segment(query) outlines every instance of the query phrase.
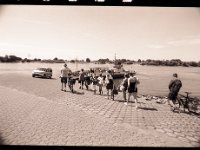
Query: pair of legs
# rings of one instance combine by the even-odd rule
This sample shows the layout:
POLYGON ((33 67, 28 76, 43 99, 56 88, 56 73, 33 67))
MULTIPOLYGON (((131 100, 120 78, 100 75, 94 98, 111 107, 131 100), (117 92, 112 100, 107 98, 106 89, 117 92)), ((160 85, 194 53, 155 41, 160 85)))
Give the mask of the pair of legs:
POLYGON ((100 95, 103 94, 102 88, 103 86, 103 84, 99 84, 99 91, 100 95))
POLYGON ((61 89, 62 91, 66 91, 66 87, 67 81, 68 80, 67 77, 61 77, 61 89))
POLYGON ((111 96, 110 94, 112 93, 112 89, 107 88, 107 95, 109 100, 109 95, 110 95, 110 98, 112 98, 112 94, 111 96), (110 91, 110 92, 109 93, 109 91, 110 91))
POLYGON ((180 112, 180 108, 177 106, 176 105, 176 100, 170 100, 168 101, 172 111, 177 110, 180 112))
POLYGON ((73 86, 74 82, 73 79, 69 78, 68 79, 68 84, 69 88, 73 94, 73 86))
POLYGON ((176 105, 175 105, 178 93, 176 92, 170 92, 168 96, 168 103, 170 106, 172 111, 173 109, 173 111, 178 108, 176 105))
POLYGON ((80 80, 79 83, 80 81, 80 85, 79 89, 83 89, 84 81, 85 80, 80 80))
POLYGON ((126 90, 123 89, 122 91, 124 100, 127 101, 126 94, 126 90))
POLYGON ((86 79, 85 84, 87 91, 89 89, 90 81, 87 81, 86 79))
POLYGON ((175 108, 176 107, 175 104, 175 100, 170 100, 170 98, 168 102, 171 107, 175 108))
POLYGON ((98 85, 94 84, 93 85, 93 89, 95 95, 96 93, 96 86, 98 85))
POLYGON ((130 92, 132 93, 128 93, 128 98, 126 104, 125 102, 126 106, 130 100, 130 98, 132 95, 135 101, 135 106, 137 109, 137 100, 138 102, 137 97, 137 92, 130 92))

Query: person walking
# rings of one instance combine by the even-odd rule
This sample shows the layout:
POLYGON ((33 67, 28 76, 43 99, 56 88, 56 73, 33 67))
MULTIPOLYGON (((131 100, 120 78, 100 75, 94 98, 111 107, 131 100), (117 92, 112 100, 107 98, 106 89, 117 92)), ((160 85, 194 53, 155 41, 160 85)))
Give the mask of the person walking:
MULTIPOLYGON (((110 71, 108 71, 108 75, 107 73, 105 80, 107 92, 108 100, 109 98, 109 96, 113 89, 113 84, 114 86, 113 79, 113 78, 111 74, 110 75, 110 71), (109 92, 110 90, 110 94, 109 92)), ((112 95, 111 96, 112 98, 112 95)))
POLYGON ((89 86, 91 83, 91 75, 88 71, 85 75, 84 79, 85 85, 87 90, 89 90, 89 86))
POLYGON ((128 89, 127 87, 128 91, 128 98, 126 103, 125 101, 125 105, 128 105, 128 103, 130 99, 131 95, 133 95, 135 102, 135 108, 137 108, 137 100, 138 102, 137 97, 137 93, 138 91, 137 84, 141 83, 140 82, 138 78, 137 78, 135 74, 137 73, 135 71, 130 73, 130 77, 128 79, 128 89))
POLYGON ((126 94, 126 93, 128 86, 128 80, 129 76, 130 75, 126 74, 125 73, 124 78, 120 86, 122 91, 124 100, 127 101, 126 94))
POLYGON ((169 88, 168 101, 168 102, 170 106, 172 111, 176 110, 174 109, 179 109, 179 108, 175 106, 175 101, 176 103, 177 96, 182 86, 182 82, 181 81, 178 77, 178 75, 179 74, 175 73, 173 74, 173 78, 170 82, 168 88, 169 88))
POLYGON ((68 81, 69 73, 70 75, 71 71, 67 66, 67 64, 64 64, 64 66, 61 70, 61 76, 60 74, 61 80, 61 91, 65 91, 66 93, 66 85, 68 81))
POLYGON ((96 74, 92 74, 92 79, 91 77, 92 83, 92 88, 94 92, 94 94, 96 94, 96 90, 97 92, 96 87, 98 83, 98 80, 96 74))
POLYGON ((103 87, 104 82, 102 74, 100 74, 98 78, 96 79, 98 79, 99 91, 100 95, 104 94, 103 93, 102 87, 103 87))
POLYGON ((81 69, 81 72, 79 74, 79 81, 80 85, 79 89, 83 89, 84 81, 85 74, 84 69, 81 69))

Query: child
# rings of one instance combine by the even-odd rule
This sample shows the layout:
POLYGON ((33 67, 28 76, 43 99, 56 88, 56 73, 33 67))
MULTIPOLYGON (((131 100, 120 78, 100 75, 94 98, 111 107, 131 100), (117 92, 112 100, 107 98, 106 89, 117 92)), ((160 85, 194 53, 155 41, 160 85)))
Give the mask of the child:
POLYGON ((107 75, 105 81, 106 79, 106 85, 108 100, 109 98, 109 91, 112 91, 113 89, 113 79, 111 75, 109 74, 107 75))
POLYGON ((100 76, 97 78, 98 80, 99 89, 100 95, 103 94, 102 88, 104 83, 104 81, 101 73, 100 76))
POLYGON ((96 87, 98 83, 97 77, 94 73, 92 77, 92 82, 94 94, 96 94, 96 87))

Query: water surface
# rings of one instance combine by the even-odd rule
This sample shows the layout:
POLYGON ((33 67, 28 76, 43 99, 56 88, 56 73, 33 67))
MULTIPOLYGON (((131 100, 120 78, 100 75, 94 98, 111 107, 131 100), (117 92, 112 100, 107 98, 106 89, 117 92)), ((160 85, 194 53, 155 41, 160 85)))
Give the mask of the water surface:
MULTIPOLYGON (((138 65, 132 64, 134 65, 124 65, 124 68, 128 70, 135 70, 140 81, 139 90, 139 94, 147 94, 165 96, 168 94, 168 85, 172 77, 173 72, 174 73, 178 73, 180 79, 182 80, 183 86, 180 91, 180 93, 185 93, 183 92, 188 91, 192 92, 192 95, 196 96, 200 96, 200 67, 177 67, 155 66, 144 66, 138 65)), ((31 73, 33 69, 40 67, 51 67, 53 70, 53 77, 55 78, 59 78, 60 74, 60 70, 63 66, 63 64, 53 63, 0 63, 0 73, 20 73, 28 75, 31 77, 31 73)), ((111 68, 114 66, 111 64, 92 64, 94 63, 82 64, 68 63, 68 67, 74 71, 82 69, 80 68, 88 69, 91 67, 107 67, 111 68)))

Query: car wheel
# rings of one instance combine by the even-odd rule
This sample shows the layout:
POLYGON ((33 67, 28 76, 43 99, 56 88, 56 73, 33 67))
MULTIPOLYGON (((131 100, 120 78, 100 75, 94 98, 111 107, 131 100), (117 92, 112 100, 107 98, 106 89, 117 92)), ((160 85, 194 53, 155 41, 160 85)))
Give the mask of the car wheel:
POLYGON ((32 77, 35 77, 34 73, 33 75, 32 73, 32 77))
POLYGON ((44 74, 43 77, 46 78, 46 74, 44 74))

